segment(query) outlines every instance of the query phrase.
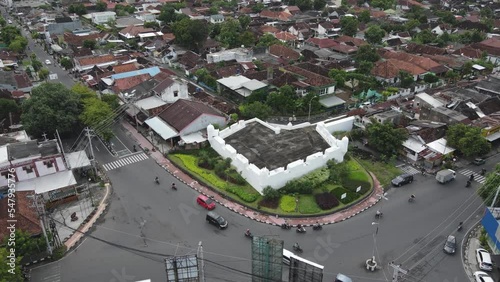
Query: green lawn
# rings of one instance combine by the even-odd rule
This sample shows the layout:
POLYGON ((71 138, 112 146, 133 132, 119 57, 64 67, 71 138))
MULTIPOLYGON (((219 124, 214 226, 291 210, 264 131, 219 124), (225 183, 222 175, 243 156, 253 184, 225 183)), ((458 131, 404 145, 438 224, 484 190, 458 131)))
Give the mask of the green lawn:
POLYGON ((390 185, 391 180, 402 173, 400 169, 391 164, 389 164, 378 162, 373 163, 372 161, 368 160, 364 160, 360 159, 359 161, 366 169, 374 174, 381 184, 385 189, 390 185))

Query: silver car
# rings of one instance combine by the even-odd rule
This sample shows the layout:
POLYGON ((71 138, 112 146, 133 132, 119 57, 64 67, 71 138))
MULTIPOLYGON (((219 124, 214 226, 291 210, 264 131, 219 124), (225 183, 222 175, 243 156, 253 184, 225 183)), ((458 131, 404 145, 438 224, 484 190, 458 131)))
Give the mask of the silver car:
POLYGON ((456 251, 456 240, 455 236, 449 235, 444 245, 444 247, 443 249, 445 253, 450 254, 454 254, 456 251))

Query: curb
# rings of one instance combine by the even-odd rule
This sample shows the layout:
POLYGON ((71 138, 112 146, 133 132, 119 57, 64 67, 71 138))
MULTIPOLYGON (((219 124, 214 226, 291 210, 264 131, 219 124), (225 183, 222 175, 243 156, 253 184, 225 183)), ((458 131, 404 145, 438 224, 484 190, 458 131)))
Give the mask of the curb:
MULTIPOLYGON (((175 177, 178 181, 184 184, 198 192, 203 195, 210 198, 217 203, 222 206, 240 215, 255 221, 262 223, 268 224, 274 226, 281 226, 273 222, 265 221, 255 217, 252 217, 246 214, 240 212, 215 199, 211 196, 203 192, 199 189, 184 181, 171 171, 169 170, 167 166, 160 163, 157 159, 153 157, 158 165, 164 169, 170 174, 175 177)), ((370 205, 360 210, 355 213, 341 219, 337 221, 332 221, 325 223, 320 223, 321 226, 326 225, 334 224, 340 222, 342 222, 355 216, 367 210, 372 207, 382 199, 380 197, 375 199, 375 201, 370 205)), ((316 224, 300 224, 304 227, 311 227, 316 224)), ((293 227, 297 227, 297 225, 290 225, 293 227)), ((367 198, 366 201, 370 201, 370 198, 367 198)), ((197 182, 195 179, 192 183, 197 182)))

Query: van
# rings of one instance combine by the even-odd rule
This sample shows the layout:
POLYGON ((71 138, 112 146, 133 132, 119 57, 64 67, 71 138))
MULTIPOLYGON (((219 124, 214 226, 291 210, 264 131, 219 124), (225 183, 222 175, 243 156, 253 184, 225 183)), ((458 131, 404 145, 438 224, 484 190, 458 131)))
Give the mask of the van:
POLYGON ((227 228, 228 224, 228 223, 223 217, 212 211, 211 211, 207 213, 206 217, 206 221, 216 226, 220 229, 222 229, 227 228))
POLYGON ((283 249, 283 263, 286 265, 290 265, 291 257, 292 255, 293 257, 293 253, 292 252, 285 249, 283 249))

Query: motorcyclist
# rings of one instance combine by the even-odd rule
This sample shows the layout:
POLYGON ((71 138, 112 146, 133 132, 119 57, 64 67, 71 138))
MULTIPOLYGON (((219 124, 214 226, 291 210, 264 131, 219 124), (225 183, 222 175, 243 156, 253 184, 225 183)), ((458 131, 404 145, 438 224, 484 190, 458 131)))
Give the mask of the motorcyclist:
POLYGON ((415 199, 416 198, 414 194, 413 193, 410 197, 411 199, 415 199))
POLYGON ((487 170, 483 168, 481 171, 481 175, 485 175, 486 171, 487 170))
POLYGON ((251 234, 250 229, 247 229, 245 233, 246 236, 251 236, 251 234))
POLYGON ((471 185, 471 181, 469 179, 466 184, 466 187, 469 187, 471 185))
POLYGON ((137 145, 133 145, 133 151, 136 152, 137 151, 136 146, 137 145))
POLYGON ((159 177, 155 177, 155 182, 158 183, 159 183, 159 177))
POLYGON ((298 231, 301 232, 305 231, 304 227, 300 224, 298 224, 297 227, 298 231))
POLYGON ((376 211, 376 216, 378 217, 382 215, 382 212, 379 210, 376 211))
POLYGON ((293 246, 293 249, 298 250, 300 249, 300 247, 298 243, 299 242, 295 242, 293 246))
POLYGON ((470 177, 470 181, 473 181, 474 179, 474 174, 471 174, 470 177))
POLYGON ((319 221, 317 221, 314 226, 314 227, 319 228, 322 226, 320 224, 319 221))
POLYGON ((175 183, 172 183, 172 187, 171 185, 172 189, 176 190, 177 189, 175 183))

